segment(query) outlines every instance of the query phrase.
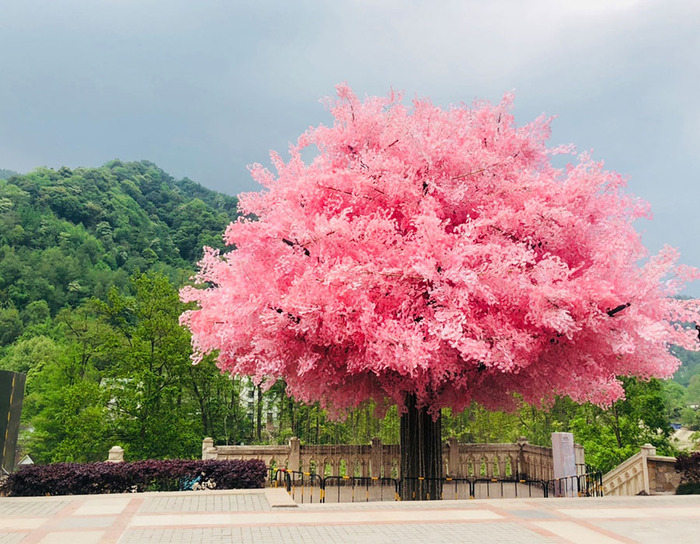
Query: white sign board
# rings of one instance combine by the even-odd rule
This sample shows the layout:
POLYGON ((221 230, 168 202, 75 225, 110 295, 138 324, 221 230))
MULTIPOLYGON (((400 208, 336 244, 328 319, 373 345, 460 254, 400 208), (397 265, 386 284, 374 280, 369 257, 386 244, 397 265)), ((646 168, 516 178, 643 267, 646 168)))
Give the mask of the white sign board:
POLYGON ((556 494, 559 496, 576 496, 577 490, 575 456, 573 433, 556 432, 551 434, 552 440, 553 466, 554 474, 554 478, 557 483, 556 488, 556 494))

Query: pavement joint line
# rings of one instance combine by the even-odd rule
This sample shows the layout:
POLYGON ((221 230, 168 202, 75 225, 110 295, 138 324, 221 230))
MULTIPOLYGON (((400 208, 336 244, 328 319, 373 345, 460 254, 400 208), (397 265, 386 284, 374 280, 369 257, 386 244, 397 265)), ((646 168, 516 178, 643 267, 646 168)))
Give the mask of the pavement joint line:
MULTIPOLYGON (((547 529, 538 524, 540 522, 552 522, 563 521, 583 525, 580 520, 573 520, 556 509, 549 510, 547 517, 535 518, 525 518, 512 514, 509 510, 492 506, 493 509, 504 517, 504 521, 515 522, 532 531, 555 542, 570 544, 572 541, 547 529)), ((597 527, 588 527, 588 528, 613 538, 619 542, 627 544, 638 544, 637 541, 627 539, 621 540, 620 535, 597 527)), ((532 509, 536 511, 541 511, 541 509, 532 509)))
POLYGON ((108 527, 100 540, 100 544, 116 544, 130 525, 131 521, 135 516, 144 502, 146 498, 138 497, 131 498, 122 511, 116 518, 114 522, 108 527))
MULTIPOLYGON (((509 521, 522 522, 532 521, 534 518, 527 518, 513 514, 512 511, 494 506, 492 506, 493 511, 497 513, 509 521)), ((562 519, 557 511, 550 511, 548 517, 544 517, 536 518, 536 520, 555 520, 562 519)), ((533 511, 541 511, 541 509, 533 509, 533 511)))
POLYGON ((563 537, 546 529, 530 523, 526 520, 522 525, 529 530, 547 539, 547 542, 550 542, 558 544, 570 544, 570 542, 563 537))
POLYGON ((20 544, 37 544, 47 536, 51 532, 57 529, 55 526, 63 520, 68 518, 83 505, 83 501, 79 500, 69 500, 64 507, 60 509, 57 513, 52 516, 46 518, 46 521, 39 527, 31 531, 29 535, 22 540, 20 544))
MULTIPOLYGON (((611 538, 625 544, 638 544, 638 541, 600 527, 590 522, 586 519, 577 518, 565 513, 564 509, 556 509, 557 513, 562 517, 562 521, 573 523, 606 537, 611 538)), ((640 519, 638 518, 630 518, 633 519, 640 519)))
POLYGON ((637 540, 632 539, 611 531, 604 530, 597 527, 590 527, 583 523, 578 523, 567 521, 541 521, 539 522, 532 522, 538 525, 543 529, 559 536, 566 542, 576 544, 584 541, 587 543, 591 542, 590 535, 595 538, 594 542, 614 543, 623 544, 640 544, 637 540), (567 536, 560 535, 562 526, 567 526, 567 536), (578 530, 572 532, 570 525, 574 525, 578 530), (559 526, 560 532, 556 532, 556 526, 559 526))

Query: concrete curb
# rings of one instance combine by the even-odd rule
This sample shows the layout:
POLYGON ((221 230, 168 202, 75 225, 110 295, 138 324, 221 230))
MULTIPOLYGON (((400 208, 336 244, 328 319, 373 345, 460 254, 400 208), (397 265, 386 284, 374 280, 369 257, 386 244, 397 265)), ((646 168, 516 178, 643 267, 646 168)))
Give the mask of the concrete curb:
POLYGON ((265 496, 271 508, 296 508, 298 506, 284 488, 269 488, 265 490, 265 496))

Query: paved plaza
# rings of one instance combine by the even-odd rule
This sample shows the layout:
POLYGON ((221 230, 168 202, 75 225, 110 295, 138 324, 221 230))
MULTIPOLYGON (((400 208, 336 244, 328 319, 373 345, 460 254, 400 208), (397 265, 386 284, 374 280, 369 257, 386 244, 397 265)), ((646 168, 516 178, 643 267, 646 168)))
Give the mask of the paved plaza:
POLYGON ((282 488, 261 490, 184 492, 28 498, 0 498, 0 544, 120 544, 293 543, 409 544, 440 543, 557 543, 594 544, 631 543, 700 543, 700 496, 615 497, 559 499, 503 499, 452 501, 325 504, 296 505, 282 488))

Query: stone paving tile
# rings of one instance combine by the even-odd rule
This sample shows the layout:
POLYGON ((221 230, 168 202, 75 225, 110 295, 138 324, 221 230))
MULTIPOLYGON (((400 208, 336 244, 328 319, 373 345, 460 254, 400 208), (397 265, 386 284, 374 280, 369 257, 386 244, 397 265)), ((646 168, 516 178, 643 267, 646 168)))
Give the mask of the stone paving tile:
POLYGON ((545 502, 549 501, 554 509, 563 508, 605 508, 616 507, 616 503, 626 506, 649 506, 656 507, 660 506, 685 505, 693 505, 697 504, 697 496, 691 495, 666 495, 664 496, 607 496, 600 498, 592 497, 570 498, 555 498, 545 499, 545 502))
POLYGON ((616 533, 622 534, 643 544, 673 543, 684 544, 689 544, 700 541, 700 520, 677 520, 670 523, 660 524, 658 520, 635 520, 633 521, 596 521, 591 524, 616 533))
MULTIPOLYGON (((644 518, 649 516, 649 508, 636 508, 612 507, 610 508, 584 508, 580 509, 568 508, 561 508, 557 510, 564 515, 583 520, 614 518, 644 518)), ((655 513, 665 510, 664 508, 659 508, 654 510, 655 513)))
POLYGON ((470 508, 478 508, 483 507, 483 503, 475 500, 451 500, 449 501, 429 501, 429 507, 427 502, 415 501, 401 501, 342 503, 318 504, 300 504, 298 508, 311 510, 320 509, 326 511, 334 511, 341 510, 343 511, 368 509, 375 510, 391 510, 398 509, 403 510, 422 509, 426 509, 426 506, 432 510, 448 510, 470 508))
POLYGON ((0 518, 0 526, 4 529, 27 530, 31 530, 39 528, 42 525, 50 518, 28 517, 8 517, 4 518, 0 518))
POLYGON ((515 517, 525 519, 550 519, 557 516, 550 512, 542 510, 530 509, 528 510, 508 510, 508 514, 515 517))
POLYGON ((101 498, 98 500, 91 500, 80 506, 72 515, 100 515, 104 516, 121 514, 129 503, 132 497, 127 498, 121 497, 119 498, 101 498))
POLYGON ((39 541, 39 544, 98 544, 104 535, 104 531, 70 531, 68 532, 50 532, 39 541))
POLYGON ((287 526, 189 529, 148 529, 128 530, 118 544, 148 544, 165 543, 190 544, 227 544, 232 542, 246 544, 308 544, 326 543, 361 544, 424 544, 428 543, 455 544, 465 544, 489 542, 489 544, 540 544, 547 542, 546 538, 515 523, 439 523, 433 524, 330 525, 326 526, 287 526))
POLYGON ((106 528, 111 526, 117 518, 113 516, 104 516, 98 517, 92 516, 90 517, 69 517, 61 520, 57 527, 64 529, 72 529, 95 528, 106 528))
POLYGON ((270 507, 263 493, 256 494, 216 495, 179 496, 148 497, 140 509, 139 513, 206 512, 239 512, 270 511, 270 507))
POLYGON ((582 520, 611 519, 620 519, 677 518, 700 518, 700 511, 697 506, 667 505, 658 505, 654 508, 648 507, 629 507, 573 509, 570 508, 557 510, 559 513, 582 520))
POLYGON ((487 509, 457 509, 448 511, 431 509, 409 511, 399 510, 385 510, 381 511, 363 510, 326 512, 318 510, 294 511, 260 512, 247 512, 242 515, 234 513, 140 514, 133 518, 130 523, 131 527, 158 527, 167 528, 178 527, 227 526, 309 525, 390 523, 419 523, 481 521, 503 519, 499 514, 487 509))
POLYGON ((0 544, 19 544, 24 538, 28 534, 16 533, 0 533, 0 544))
POLYGON ((563 538, 568 542, 576 544, 621 544, 623 540, 602 534, 602 533, 576 523, 567 521, 538 521, 531 524, 563 538))
POLYGON ((71 500, 40 500, 29 498, 10 498, 4 497, 0 499, 0 516, 46 516, 53 515, 64 507, 71 500))

